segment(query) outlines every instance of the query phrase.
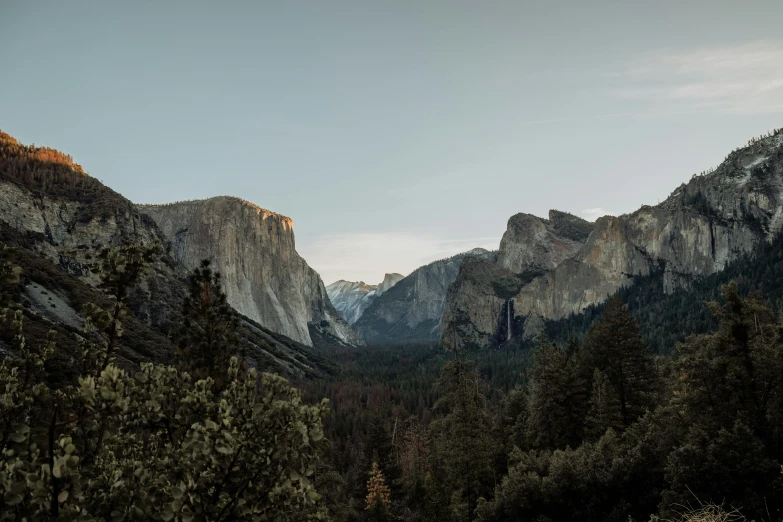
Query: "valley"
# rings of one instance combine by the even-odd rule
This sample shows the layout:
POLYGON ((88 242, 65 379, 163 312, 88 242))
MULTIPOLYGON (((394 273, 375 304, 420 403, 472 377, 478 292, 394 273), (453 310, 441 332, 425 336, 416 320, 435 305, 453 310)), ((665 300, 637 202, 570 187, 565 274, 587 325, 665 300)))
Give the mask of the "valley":
MULTIPOLYGON (((21 276, 8 278, 8 298, 24 319, 23 338, 33 347, 57 340, 43 367, 47 386, 66 389, 80 374, 74 361, 95 336, 91 303, 106 309, 123 302, 122 336, 108 338, 113 365, 132 374, 153 364, 182 366, 192 352, 182 348, 190 300, 214 287, 234 317, 230 340, 247 369, 285 376, 311 405, 327 397, 330 413, 318 413, 329 448, 319 458, 308 486, 318 489, 319 510, 338 520, 541 520, 554 514, 557 520, 637 520, 654 513, 670 514, 690 494, 708 502, 741 502, 748 517, 783 509, 778 501, 781 424, 779 414, 783 398, 780 312, 783 299, 783 197, 783 133, 775 130, 730 153, 717 169, 683 183, 662 203, 619 216, 603 216, 592 222, 554 209, 544 218, 522 213, 511 216, 497 250, 474 249, 424 265, 408 274, 388 273, 378 285, 343 280, 327 285, 296 251, 292 220, 239 198, 225 196, 160 205, 136 205, 85 173, 69 156, 51 149, 23 145, 8 134, 0 134, 0 241, 8 247, 5 268, 21 276), (147 249, 152 257, 144 277, 120 299, 108 293, 106 256, 130 248, 147 249), (714 470, 706 455, 719 451, 755 452, 752 460, 725 464, 730 470, 714 470), (389 499, 382 506, 366 504, 369 469, 389 499), (221 276, 211 282, 193 278, 202 259, 221 276), (683 425, 682 411, 702 429, 718 435, 706 438, 683 425), (706 405, 714 393, 730 405, 720 411, 706 405), (725 364, 738 376, 736 383, 722 377, 725 364), (592 474, 565 473, 570 465, 592 474), (700 473, 721 474, 702 480, 700 473)), ((0 351, 7 362, 20 358, 19 331, 5 326, 0 337, 0 351)))

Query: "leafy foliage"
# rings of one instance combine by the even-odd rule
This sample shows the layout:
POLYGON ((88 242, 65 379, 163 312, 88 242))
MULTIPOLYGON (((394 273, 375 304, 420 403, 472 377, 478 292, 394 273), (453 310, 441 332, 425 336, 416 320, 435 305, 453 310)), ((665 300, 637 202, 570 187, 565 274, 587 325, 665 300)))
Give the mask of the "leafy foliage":
POLYGON ((311 407, 302 403, 299 393, 278 376, 242 370, 237 358, 230 359, 227 385, 218 393, 210 376, 196 381, 174 367, 144 363, 134 375, 112 364, 112 336, 121 337, 123 295, 141 278, 150 251, 129 247, 105 254, 103 280, 114 304, 105 310, 90 306, 81 359, 74 363, 83 369, 80 378, 55 390, 46 386, 45 363, 54 350, 54 339, 30 349, 24 339, 22 310, 14 312, 10 327, 15 330, 14 355, 0 362, 0 485, 3 495, 0 501, 0 520, 262 520, 324 518, 312 480, 318 455, 326 443, 321 422, 328 409, 325 402, 311 407))

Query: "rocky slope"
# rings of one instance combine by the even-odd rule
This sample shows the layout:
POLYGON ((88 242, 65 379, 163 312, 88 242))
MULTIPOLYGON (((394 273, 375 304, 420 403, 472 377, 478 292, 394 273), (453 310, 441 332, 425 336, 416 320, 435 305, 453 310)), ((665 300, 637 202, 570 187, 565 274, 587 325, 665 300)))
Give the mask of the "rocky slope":
POLYGON ((353 325, 374 300, 400 281, 404 276, 397 273, 390 274, 386 273, 382 283, 378 285, 369 285, 361 281, 355 282, 340 280, 326 286, 327 293, 331 302, 335 308, 349 324, 353 325))
MULTIPOLYGON (((607 216, 599 219, 582 247, 572 256, 566 256, 555 268, 523 285, 512 297, 516 325, 523 324, 528 335, 538 330, 541 319, 555 319, 582 312, 589 305, 600 302, 623 286, 632 284, 633 275, 647 275, 654 269, 663 271, 662 285, 666 293, 688 285, 691 281, 720 271, 740 253, 749 251, 760 241, 769 240, 778 234, 783 224, 783 134, 777 132, 731 153, 719 167, 709 174, 694 177, 679 187, 663 202, 655 206, 644 206, 632 214, 615 217, 607 216)), ((446 308, 450 315, 443 318, 447 328, 463 341, 472 335, 482 345, 497 332, 489 319, 464 325, 465 317, 491 316, 490 304, 478 303, 474 308, 459 289, 455 289, 446 308)))
POLYGON ((196 267, 202 259, 209 259, 220 273, 229 304, 252 320, 301 343, 312 346, 315 337, 346 345, 358 345, 362 342, 331 304, 321 277, 296 253, 292 220, 235 197, 216 197, 205 200, 184 202, 164 205, 138 205, 139 209, 156 223, 170 242, 172 252, 177 261, 188 267, 196 267))
POLYGON ((491 258, 470 259, 463 264, 455 281, 449 288, 442 318, 441 330, 445 339, 452 344, 498 344, 508 339, 513 330, 514 304, 508 301, 525 285, 537 277, 553 269, 579 252, 590 234, 593 224, 567 213, 551 209, 548 219, 521 213, 510 218, 495 259, 491 258))
MULTIPOLYGON (((165 243, 166 239, 154 221, 139 212, 135 205, 85 173, 70 157, 51 149, 24 146, 7 134, 0 132, 0 241, 18 248, 18 262, 26 272, 22 285, 32 335, 53 328, 62 334, 58 339, 58 346, 67 349, 76 347, 76 331, 80 326, 79 309, 88 302, 100 302, 105 299, 95 287, 97 277, 90 268, 97 255, 103 248, 130 242, 146 244, 156 241, 165 243)), ((168 251, 155 264, 154 271, 132 295, 129 304, 134 316, 128 318, 120 356, 129 364, 145 360, 169 360, 177 353, 168 336, 178 324, 180 303, 185 293, 187 270, 168 251)), ((244 319, 241 328, 253 365, 290 375, 318 374, 329 366, 302 344, 275 333, 249 319, 244 319)))
POLYGON ((468 252, 434 262, 419 268, 400 281, 372 302, 355 324, 354 328, 368 343, 379 344, 430 340, 437 339, 440 333, 440 322, 448 287, 456 278, 460 266, 465 259, 491 257, 495 255, 483 249, 475 249, 468 252))

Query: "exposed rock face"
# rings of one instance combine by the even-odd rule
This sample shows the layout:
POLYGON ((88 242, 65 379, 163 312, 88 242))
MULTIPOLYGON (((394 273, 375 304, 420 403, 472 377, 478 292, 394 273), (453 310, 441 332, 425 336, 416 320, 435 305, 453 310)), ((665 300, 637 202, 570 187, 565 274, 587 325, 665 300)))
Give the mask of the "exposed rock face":
POLYGON ((331 304, 321 278, 298 254, 295 249, 292 220, 235 197, 216 197, 211 199, 162 205, 139 205, 140 210, 152 218, 170 241, 175 258, 186 267, 195 268, 202 259, 210 259, 222 276, 223 285, 229 304, 247 317, 268 328, 309 346, 313 345, 313 336, 317 335, 345 344, 362 344, 360 340, 331 304))
POLYGON ((551 209, 548 221, 529 214, 521 213, 511 217, 508 222, 507 229, 501 240, 498 256, 498 263, 504 268, 514 273, 519 273, 532 268, 548 270, 553 269, 565 259, 572 257, 583 245, 590 233, 592 224, 573 215, 551 209))
MULTIPOLYGON (((51 150, 24 146, 0 130, 0 241, 17 248, 17 262, 23 267, 25 288, 22 295, 30 313, 26 321, 43 323, 36 331, 57 330, 57 351, 67 353, 79 343, 69 328, 79 328, 83 322, 77 312, 87 303, 105 304, 105 295, 95 288, 98 278, 91 268, 102 249, 127 243, 149 244, 155 241, 165 243, 166 239, 153 220, 140 212, 133 203, 86 174, 69 157, 51 150)), ((120 364, 131 364, 146 360, 171 363, 178 352, 168 336, 179 326, 181 301, 186 292, 187 269, 165 251, 154 265, 154 273, 143 280, 130 296, 128 303, 131 313, 123 322, 125 331, 118 354, 120 364)), ((293 376, 320 375, 329 365, 306 346, 267 329, 247 318, 240 321, 240 337, 246 344, 249 365, 293 376)))
POLYGON ((350 325, 354 324, 373 301, 401 280, 404 276, 397 273, 391 274, 387 273, 381 285, 369 285, 363 282, 353 282, 340 280, 331 284, 326 287, 327 293, 331 302, 335 308, 350 325))
MULTIPOLYGON (((696 278, 720 271, 739 254, 749 251, 760 241, 772 238, 783 227, 783 135, 779 132, 732 153, 713 173, 693 178, 678 188, 658 206, 644 206, 630 215, 600 218, 582 247, 572 255, 565 255, 554 268, 525 284, 513 298, 516 316, 534 324, 541 318, 554 319, 581 312, 589 305, 603 301, 622 286, 632 284, 633 275, 647 275, 654 269, 663 268, 663 290, 670 292, 696 278)), ((462 298, 456 289, 445 309, 451 314, 443 320, 455 325, 461 317, 481 318, 481 312, 471 309, 470 298, 462 298)), ((536 262, 536 248, 522 248, 522 254, 506 247, 512 254, 498 256, 506 261, 504 266, 515 266, 518 262, 545 265, 536 262)), ((467 335, 474 335, 485 341, 491 336, 491 321, 487 319, 463 328, 467 335)), ((517 232, 503 236, 523 237, 539 246, 546 234, 539 224, 528 227, 536 231, 525 235, 517 232)), ((480 303, 475 306, 489 309, 498 303, 480 303)))
POLYGON ((503 267, 493 258, 474 258, 465 260, 460 268, 457 278, 454 283, 449 286, 443 312, 441 328, 442 336, 447 342, 457 345, 472 344, 486 345, 497 328, 499 314, 501 314, 506 299, 497 295, 492 283, 505 278, 515 277, 513 273, 503 267))
POLYGON ((17 231, 38 234, 45 240, 36 245, 41 253, 68 271, 77 275, 90 276, 89 258, 102 248, 120 245, 124 242, 150 243, 158 238, 154 227, 146 226, 133 204, 121 198, 109 216, 84 216, 83 205, 78 202, 62 198, 53 198, 34 194, 25 188, 11 182, 0 181, 0 218, 17 231))
POLYGON ((440 333, 440 322, 447 290, 450 284, 456 279, 460 264, 467 258, 495 255, 483 249, 474 250, 446 259, 437 261, 419 268, 401 280, 375 300, 365 311, 354 326, 364 340, 376 344, 437 339, 440 333))
POLYGON ((377 286, 375 294, 377 298, 387 291, 405 277, 401 274, 397 273, 386 273, 383 281, 377 286))
POLYGON ((326 286, 327 293, 331 302, 335 308, 349 324, 354 324, 376 296, 377 285, 369 285, 363 282, 353 282, 342 280, 338 281, 326 286))
POLYGON ((702 277, 721 270, 739 254, 751 250, 758 241, 769 239, 780 231, 783 213, 783 134, 776 134, 733 153, 711 174, 694 178, 674 191, 668 199, 656 206, 644 206, 631 215, 600 218, 586 245, 571 262, 566 262, 547 275, 537 279, 521 290, 516 300, 518 314, 534 313, 545 318, 558 318, 583 311, 588 305, 602 301, 621 286, 629 284, 634 274, 647 275, 654 266, 664 266, 663 288, 668 292, 687 284, 693 277, 702 277))
POLYGON ((486 345, 493 341, 497 343, 507 339, 510 333, 506 322, 499 321, 499 316, 515 307, 507 301, 534 278, 554 268, 577 253, 589 236, 593 224, 572 215, 552 209, 547 220, 532 215, 520 213, 510 218, 496 258, 471 259, 462 264, 456 281, 449 288, 442 320, 441 331, 448 342, 456 344, 486 345), (499 328, 505 326, 501 339, 496 335, 499 328))

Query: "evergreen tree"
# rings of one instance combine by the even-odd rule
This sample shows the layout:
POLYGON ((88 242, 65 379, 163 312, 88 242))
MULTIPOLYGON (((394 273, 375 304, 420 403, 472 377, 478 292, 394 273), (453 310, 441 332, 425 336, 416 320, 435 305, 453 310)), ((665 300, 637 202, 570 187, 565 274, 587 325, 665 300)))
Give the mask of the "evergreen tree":
MULTIPOLYGON (((145 267, 134 265, 138 248, 126 247, 107 254, 102 279, 109 283, 112 301, 101 317, 107 317, 115 324, 106 324, 99 336, 83 333, 85 352, 79 356, 103 355, 74 383, 55 390, 46 386, 45 363, 55 347, 52 341, 31 348, 24 340, 22 310, 14 311, 14 352, 0 363, 0 521, 202 520, 225 521, 324 519, 325 513, 316 505, 319 498, 312 481, 316 459, 326 443, 321 422, 328 409, 325 402, 315 406, 304 405, 297 390, 279 376, 242 370, 236 357, 228 363, 226 387, 217 392, 211 378, 195 381, 174 367, 142 363, 138 371, 128 372, 111 363, 101 366, 107 357, 108 332, 122 333, 121 317, 116 312, 124 291, 136 284, 145 267)), ((91 317, 98 317, 98 307, 91 307, 91 317)))
POLYGON ((446 415, 431 424, 437 443, 437 465, 442 470, 434 469, 442 484, 451 493, 450 508, 456 520, 473 520, 478 500, 490 494, 494 485, 493 456, 493 442, 490 437, 491 427, 484 397, 480 391, 478 375, 470 361, 455 359, 444 365, 436 385, 441 395, 435 407, 447 409, 446 415))
POLYGON ((586 403, 585 385, 579 371, 577 358, 578 348, 573 345, 567 350, 561 349, 544 339, 536 351, 529 384, 529 411, 527 419, 527 439, 532 447, 543 449, 561 449, 567 446, 576 447, 582 440, 582 428, 584 423, 586 403))
POLYGON ((374 460, 370 472, 370 477, 367 482, 366 510, 370 512, 372 520, 380 521, 388 519, 388 512, 391 501, 390 499, 391 493, 385 482, 384 476, 378 465, 374 460))
POLYGON ((211 375, 219 386, 224 379, 230 359, 238 354, 241 342, 237 333, 238 323, 237 315, 227 302, 225 294, 222 290, 220 273, 212 271, 209 260, 203 260, 200 266, 188 277, 188 292, 182 304, 182 322, 178 335, 178 344, 187 357, 186 363, 193 372, 200 376, 211 375))
POLYGON ((88 334, 95 332, 101 337, 101 343, 98 347, 82 343, 91 352, 81 357, 87 365, 95 365, 94 371, 99 371, 107 367, 113 360, 115 352, 124 333, 122 321, 130 312, 126 304, 130 290, 144 277, 152 272, 152 263, 160 252, 160 244, 154 243, 148 246, 130 244, 119 248, 103 249, 99 256, 99 262, 92 268, 97 269, 100 279, 100 286, 112 302, 112 307, 104 309, 92 303, 85 305, 82 312, 86 320, 85 329, 88 334))
POLYGON ((605 374, 596 368, 594 374, 588 412, 585 422, 585 436, 587 440, 593 441, 597 440, 610 428, 620 432, 623 427, 618 398, 614 389, 605 374))
POLYGON ((688 420, 687 429, 678 448, 669 456, 666 473, 671 485, 665 496, 666 506, 673 506, 695 495, 705 501, 725 502, 745 508, 751 516, 762 516, 767 509, 783 509, 783 488, 779 472, 783 456, 783 326, 772 309, 755 296, 740 298, 736 282, 723 288, 723 304, 707 303, 710 310, 719 322, 718 331, 712 334, 690 336, 685 344, 679 345, 674 367, 674 386, 671 403, 688 420))
POLYGON ((617 394, 619 413, 623 426, 627 427, 641 416, 646 410, 654 405, 657 375, 649 349, 636 322, 620 299, 615 295, 608 300, 602 319, 594 324, 586 336, 582 372, 590 380, 594 369, 600 369, 617 394))
POLYGON ((19 283, 22 272, 22 268, 15 264, 15 249, 3 244, 0 248, 0 310, 1 310, 13 305, 13 298, 16 291, 16 285, 19 283))

